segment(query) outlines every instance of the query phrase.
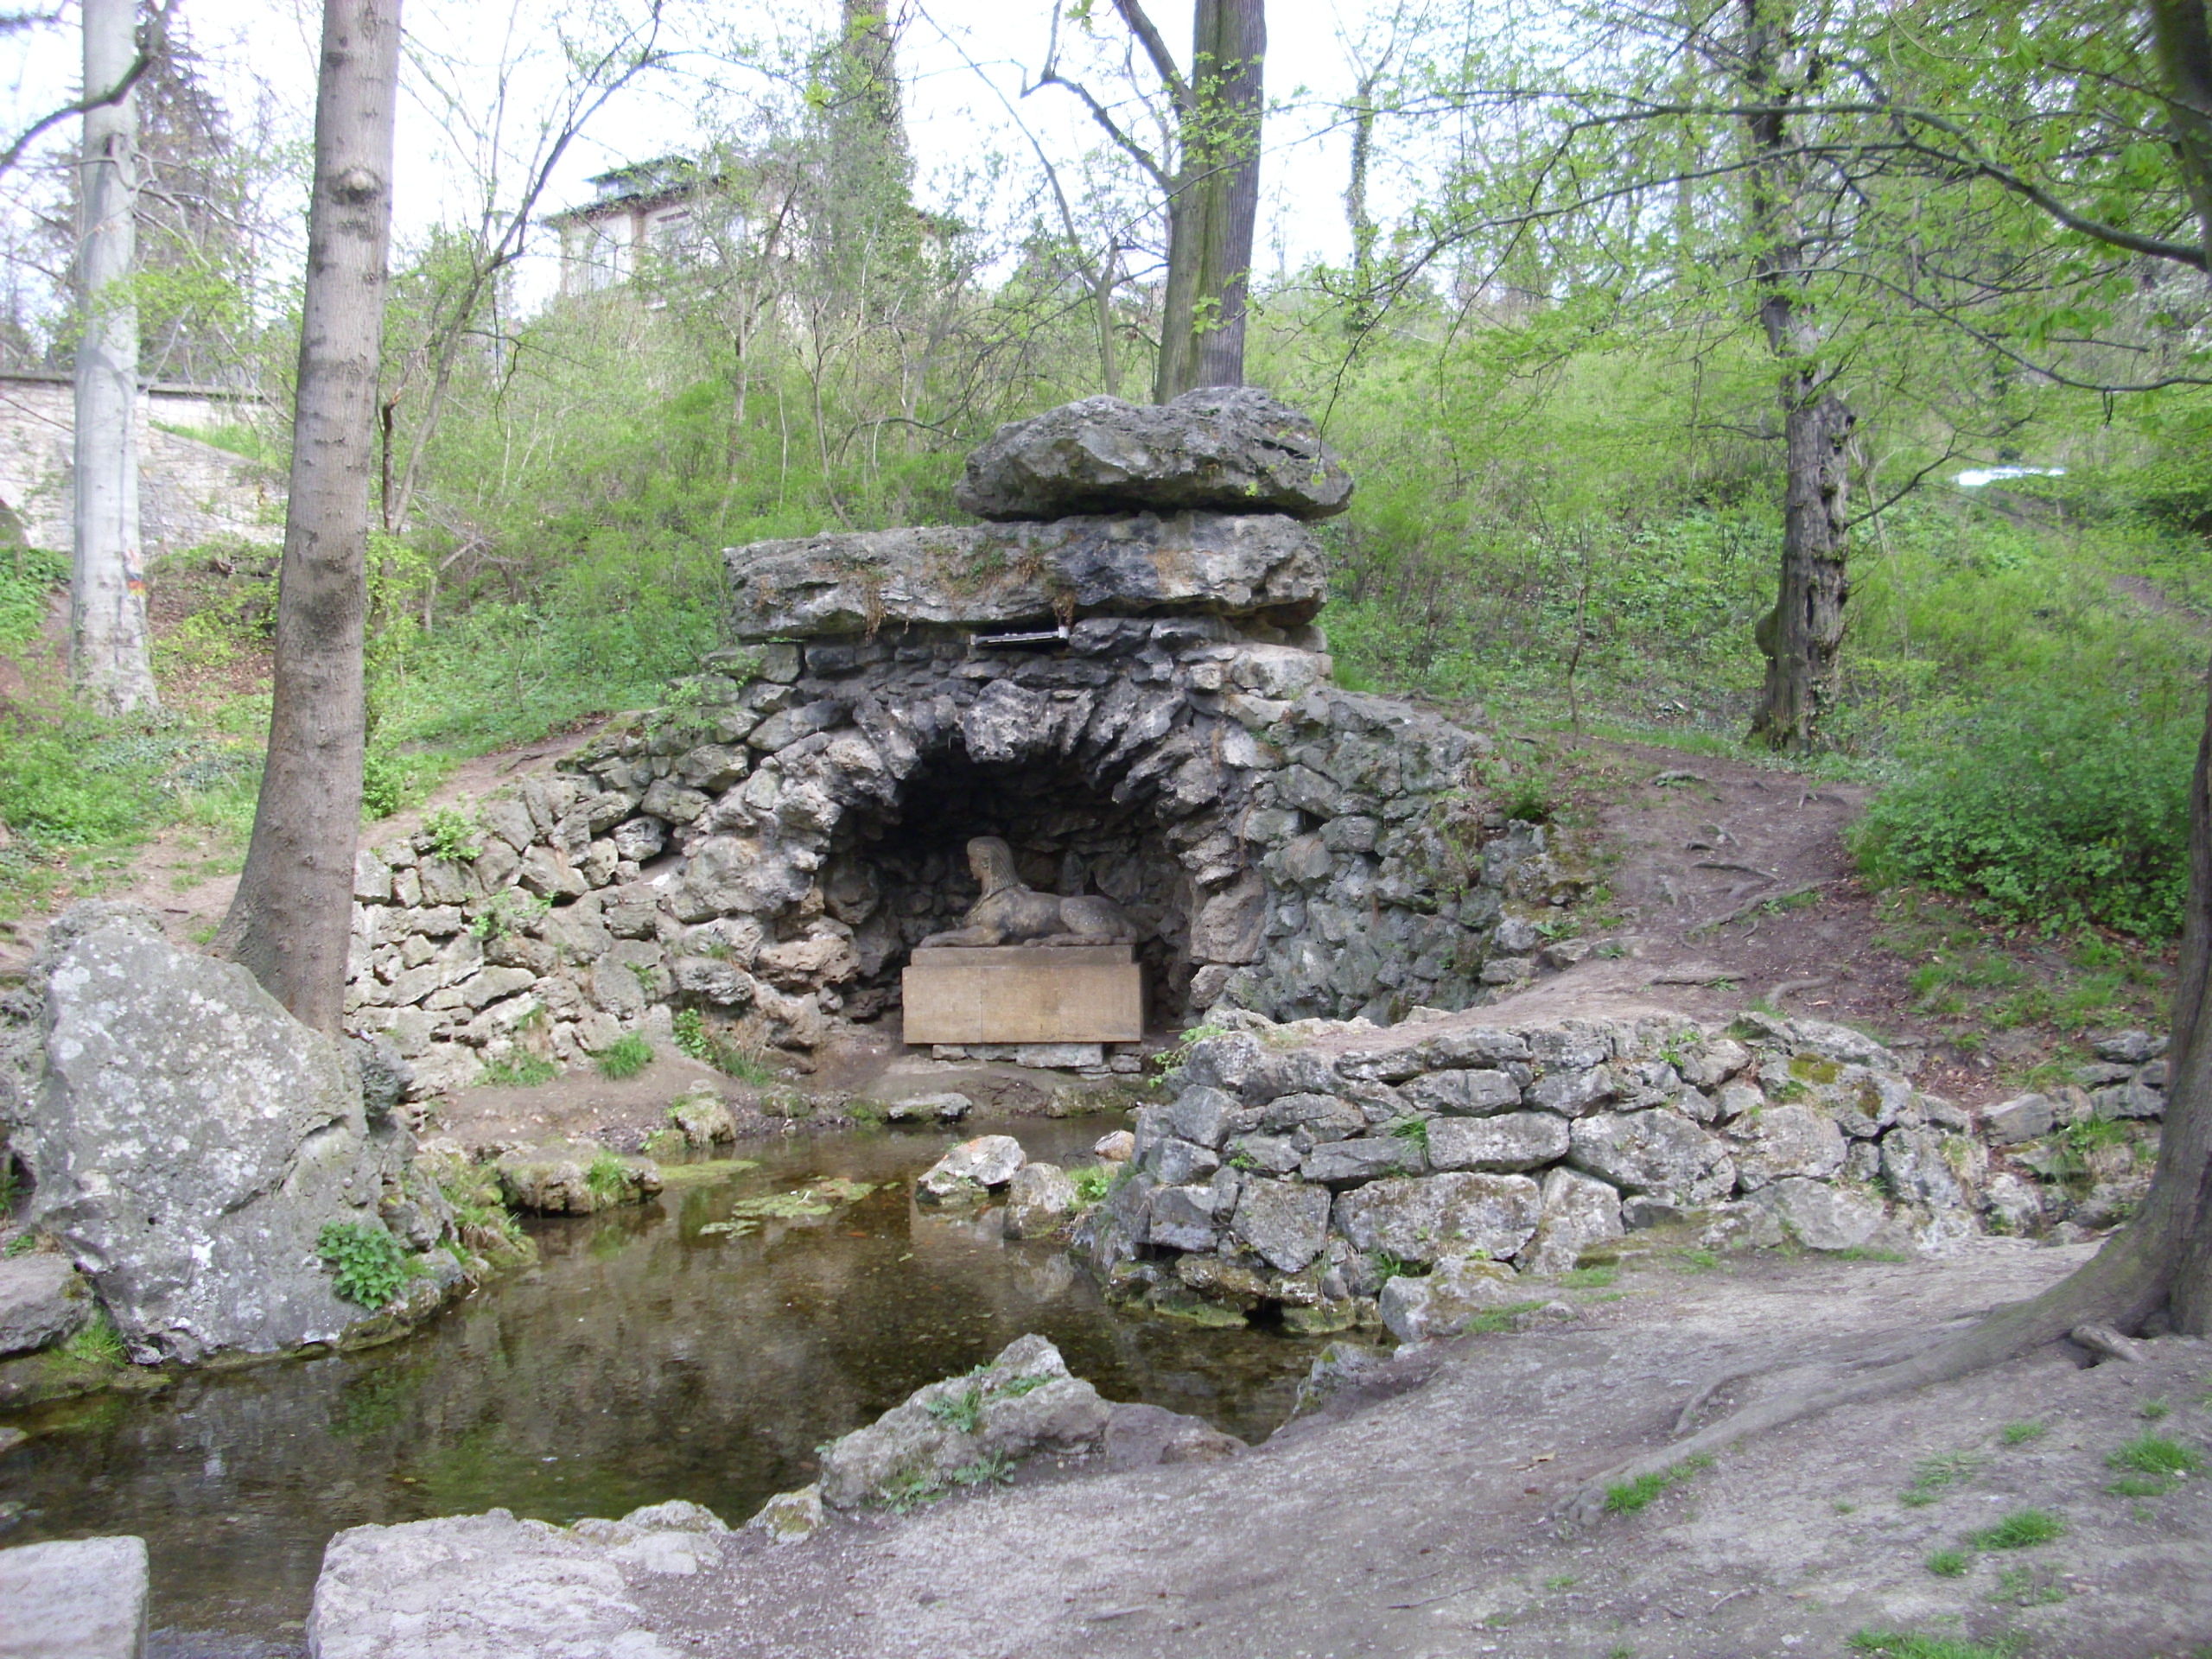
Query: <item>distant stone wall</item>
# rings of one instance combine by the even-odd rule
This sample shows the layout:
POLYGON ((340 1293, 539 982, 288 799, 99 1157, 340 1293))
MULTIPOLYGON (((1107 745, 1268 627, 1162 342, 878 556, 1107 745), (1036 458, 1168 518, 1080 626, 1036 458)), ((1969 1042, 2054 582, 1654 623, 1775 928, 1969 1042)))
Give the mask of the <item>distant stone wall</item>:
POLYGON ((1191 1049, 1173 1103, 1138 1113, 1132 1173, 1080 1227, 1077 1243, 1116 1296, 1174 1313, 1235 1315, 1272 1304, 1295 1329, 1334 1330, 1376 1315, 1407 1340, 1458 1328, 1484 1310, 1541 1300, 1541 1283, 1640 1226, 1698 1215, 1707 1239, 1823 1249, 1935 1248, 1984 1227, 2033 1233, 2069 1208, 2046 1141, 2021 1145, 2069 1122, 2163 1113, 2150 1039, 2128 1033, 2126 1079, 2061 1102, 2026 1096, 1980 1116, 1914 1087, 1895 1054, 1845 1027, 1747 1014, 1726 1033, 1666 1014, 1630 1020, 1567 1020, 1503 1028, 1458 1019, 1372 1031, 1317 1022, 1212 1035, 1191 1049), (1992 1164, 1991 1144, 2014 1147, 2020 1170, 1992 1164))
MULTIPOLYGON (((189 437, 158 429, 154 423, 203 429, 238 419, 238 402, 207 391, 156 387, 141 395, 138 412, 142 537, 147 555, 178 551, 211 540, 234 539, 273 545, 282 540, 285 481, 257 462, 189 437)), ((26 376, 0 376, 0 501, 20 516, 31 546, 66 552, 72 545, 73 387, 67 378, 26 376)))

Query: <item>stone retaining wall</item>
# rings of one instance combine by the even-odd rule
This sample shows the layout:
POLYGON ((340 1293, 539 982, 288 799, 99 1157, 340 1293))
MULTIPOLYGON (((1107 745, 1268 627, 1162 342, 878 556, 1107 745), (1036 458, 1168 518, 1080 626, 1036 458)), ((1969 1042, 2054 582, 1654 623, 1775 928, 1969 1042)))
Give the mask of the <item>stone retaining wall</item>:
POLYGON ((2048 1213, 2037 1181, 1993 1164, 1989 1147, 2049 1135, 2062 1119, 2163 1113, 2155 1043, 2133 1033, 2099 1096, 2023 1096, 1980 1117, 1914 1086, 1895 1054, 1843 1027, 1746 1014, 1728 1033, 1656 1015, 1494 1027, 1462 1018, 1376 1032, 1316 1022, 1211 1035, 1190 1050, 1173 1103, 1139 1112, 1131 1173, 1077 1230, 1077 1243, 1116 1296, 1198 1316, 1279 1306, 1294 1328, 1340 1329, 1372 1313, 1408 1339, 1458 1325, 1481 1311, 1530 1299, 1533 1286, 1641 1226, 1698 1215, 1709 1242, 1795 1243, 1815 1249, 1936 1248, 1982 1227, 2037 1231, 2048 1213))

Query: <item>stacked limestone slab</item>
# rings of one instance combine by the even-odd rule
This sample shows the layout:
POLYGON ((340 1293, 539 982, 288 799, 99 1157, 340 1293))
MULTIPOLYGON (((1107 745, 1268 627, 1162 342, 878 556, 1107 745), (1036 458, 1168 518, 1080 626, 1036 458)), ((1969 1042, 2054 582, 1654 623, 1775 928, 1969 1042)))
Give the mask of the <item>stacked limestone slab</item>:
POLYGON ((952 925, 976 893, 961 853, 969 834, 1007 836, 1033 887, 1107 894, 1139 920, 1157 1011, 1172 1021, 1224 1001, 1275 1016, 1396 1016, 1416 1006, 1464 1007, 1527 965, 1491 963, 1506 899, 1564 897, 1538 832, 1485 809, 1473 774, 1491 741, 1393 701, 1338 690, 1315 617, 1325 596, 1325 553, 1307 521, 1342 510, 1351 484, 1306 420, 1260 393, 1236 389, 1149 410, 1096 398, 1004 429, 971 459, 962 499, 989 524, 836 534, 731 550, 731 630, 740 642, 683 688, 681 703, 616 726, 550 779, 483 805, 481 844, 443 858, 428 836, 363 858, 353 1017, 393 1037, 427 1093, 454 1085, 518 1044, 568 1064, 685 1003, 754 1026, 772 1043, 811 1046, 836 1018, 868 1018, 895 1001, 896 969, 919 938, 952 925))
POLYGON ((2041 1219, 2032 1182, 1992 1166, 1988 1143, 2013 1133, 1913 1086, 1895 1054, 1844 1027, 1745 1015, 1727 1033, 1656 1012, 1641 1017, 1490 1026, 1470 1015, 1384 1031, 1317 1022, 1209 1036, 1190 1051, 1173 1103, 1139 1112, 1132 1173, 1081 1227, 1077 1242, 1116 1294, 1174 1313, 1280 1306, 1294 1327, 1338 1329, 1375 1314, 1408 1339, 1457 1327, 1481 1310, 1541 1300, 1541 1283, 1637 1227, 1698 1215, 1709 1238, 1821 1249, 1937 1247, 1987 1225, 2030 1231, 2041 1219))

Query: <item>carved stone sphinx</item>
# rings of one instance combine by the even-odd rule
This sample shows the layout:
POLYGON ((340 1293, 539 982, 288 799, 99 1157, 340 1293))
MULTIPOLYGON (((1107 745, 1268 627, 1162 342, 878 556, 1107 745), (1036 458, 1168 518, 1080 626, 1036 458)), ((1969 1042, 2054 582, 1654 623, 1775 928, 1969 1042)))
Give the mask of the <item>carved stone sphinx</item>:
POLYGON ((967 849, 970 868, 983 890, 981 899, 963 914, 963 926, 924 938, 918 949, 1017 945, 1097 945, 1133 943, 1137 937, 1135 926, 1112 899, 1094 896, 1065 897, 1039 893, 1020 882, 1008 842, 995 836, 970 839, 967 849))

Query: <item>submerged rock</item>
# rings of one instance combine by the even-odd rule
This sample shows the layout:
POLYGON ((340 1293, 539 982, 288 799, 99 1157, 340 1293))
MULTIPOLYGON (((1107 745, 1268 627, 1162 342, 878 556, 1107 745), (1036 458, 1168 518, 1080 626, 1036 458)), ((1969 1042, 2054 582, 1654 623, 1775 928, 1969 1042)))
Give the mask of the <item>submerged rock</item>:
POLYGON ((28 1223, 55 1235, 89 1275, 135 1361, 198 1360, 223 1349, 266 1352, 340 1336, 365 1313, 339 1300, 316 1249, 322 1227, 336 1221, 383 1231, 377 1207, 387 1180, 397 1184, 412 1145, 404 1128, 365 1116, 359 1078, 340 1045, 296 1021, 243 968, 169 945, 151 914, 127 905, 81 905, 58 921, 10 1011, 15 1017, 0 1107, 37 1182, 28 1223))
POLYGON ((1071 1376, 1058 1349, 1041 1335, 1020 1337, 979 1372, 927 1385, 868 1426, 838 1439, 823 1455, 820 1485, 823 1500, 834 1508, 852 1509, 872 1503, 902 1504, 941 1492, 954 1484, 978 1484, 997 1478, 1012 1465, 1039 1452, 1075 1452, 1097 1449, 1107 1433, 1112 1409, 1089 1382, 1071 1376))

